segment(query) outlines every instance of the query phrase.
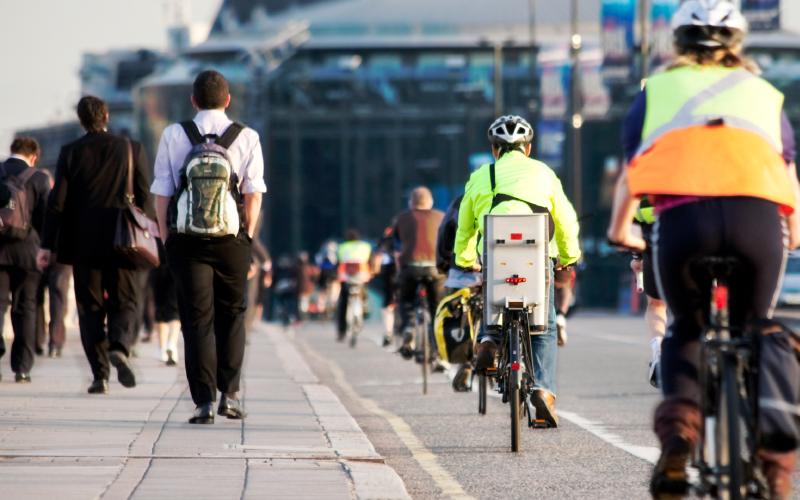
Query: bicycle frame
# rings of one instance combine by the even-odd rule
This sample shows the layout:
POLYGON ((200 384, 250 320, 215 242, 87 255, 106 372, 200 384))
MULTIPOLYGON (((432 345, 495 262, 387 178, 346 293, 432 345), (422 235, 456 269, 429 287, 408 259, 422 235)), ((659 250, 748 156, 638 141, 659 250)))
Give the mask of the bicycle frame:
POLYGON ((702 349, 700 376, 703 428, 700 441, 695 451, 692 465, 699 470, 699 481, 693 488, 697 494, 733 500, 766 493, 765 485, 759 477, 756 459, 756 447, 758 442, 757 365, 757 355, 754 340, 740 329, 731 326, 729 308, 729 288, 725 278, 730 271, 730 262, 721 275, 712 270, 712 281, 709 325, 701 339, 702 349))

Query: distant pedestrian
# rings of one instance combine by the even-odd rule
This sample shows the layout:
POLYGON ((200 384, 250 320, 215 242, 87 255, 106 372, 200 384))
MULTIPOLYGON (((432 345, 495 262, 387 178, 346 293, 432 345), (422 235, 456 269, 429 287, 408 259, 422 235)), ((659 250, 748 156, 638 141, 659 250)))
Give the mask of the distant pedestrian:
POLYGON ((160 351, 160 360, 168 366, 175 366, 179 360, 178 347, 178 341, 181 331, 179 316, 176 285, 168 264, 166 254, 162 244, 158 244, 161 263, 159 267, 151 271, 149 287, 152 291, 155 306, 154 317, 154 329, 158 336, 160 351))
POLYGON ((257 132, 229 119, 225 112, 231 101, 228 82, 217 71, 203 71, 195 78, 191 100, 198 111, 194 119, 168 126, 161 137, 155 164, 155 179, 150 190, 156 195, 157 214, 161 233, 164 237, 168 263, 175 279, 184 342, 186 373, 196 410, 188 422, 195 424, 214 423, 214 406, 217 390, 222 393, 218 413, 232 419, 242 419, 245 415, 239 397, 240 381, 245 342, 246 283, 251 261, 251 245, 261 207, 261 198, 266 189, 263 177, 264 167, 260 142, 257 132))
POLYGON ((48 357, 53 358, 61 357, 66 338, 66 325, 65 318, 67 313, 70 279, 72 272, 71 266, 53 262, 43 270, 37 294, 36 349, 36 354, 44 354, 46 345, 48 357), (45 294, 47 295, 49 316, 45 318, 45 294))
MULTIPOLYGON (((37 268, 36 259, 50 186, 48 176, 34 167, 40 155, 40 146, 34 138, 18 137, 12 141, 10 158, 0 166, 0 218, 3 224, 0 230, 0 318, 4 317, 11 299, 11 318, 14 335, 11 350, 11 365, 17 383, 26 383, 31 381, 30 373, 33 365, 36 340, 36 296, 41 275, 37 268)), ((0 357, 6 351, 2 335, 3 321, 0 321, 0 357)))
POLYGON ((78 102, 77 113, 86 135, 62 147, 56 168, 54 188, 50 195, 39 264, 46 267, 55 257, 58 262, 73 265, 73 275, 82 344, 94 378, 88 392, 92 394, 108 393, 109 363, 116 368, 119 382, 125 387, 133 387, 137 384, 129 359, 135 339, 139 296, 138 271, 115 255, 114 238, 119 213, 126 205, 125 193, 130 157, 133 162, 133 190, 136 205, 152 213, 149 201, 146 153, 140 144, 106 131, 109 115, 106 103, 97 97, 85 96, 78 102))

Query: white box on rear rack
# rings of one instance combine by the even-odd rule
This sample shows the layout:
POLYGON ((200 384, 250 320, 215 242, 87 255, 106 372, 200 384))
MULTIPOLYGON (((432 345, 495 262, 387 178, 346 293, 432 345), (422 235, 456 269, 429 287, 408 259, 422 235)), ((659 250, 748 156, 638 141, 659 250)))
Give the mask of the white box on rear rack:
POLYGON ((547 214, 533 214, 529 215, 486 215, 484 221, 484 273, 485 325, 490 326, 498 326, 502 324, 502 312, 504 308, 528 310, 531 333, 542 332, 546 330, 548 318, 549 266, 549 218, 547 214))

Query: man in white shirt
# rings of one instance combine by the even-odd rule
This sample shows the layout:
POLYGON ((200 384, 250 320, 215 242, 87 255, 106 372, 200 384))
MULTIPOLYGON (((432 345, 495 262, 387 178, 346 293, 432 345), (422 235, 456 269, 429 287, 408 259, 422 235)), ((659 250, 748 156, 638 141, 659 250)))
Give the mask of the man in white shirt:
POLYGON ((217 389, 222 393, 218 413, 232 419, 244 418, 238 392, 245 344, 246 279, 251 260, 251 245, 261 207, 262 193, 266 192, 263 158, 258 133, 231 121, 224 113, 231 100, 228 83, 217 71, 204 71, 195 79, 191 101, 198 112, 193 121, 168 126, 162 135, 157 154, 151 191, 156 197, 156 211, 162 238, 165 242, 168 263, 175 278, 185 347, 186 372, 193 400, 197 407, 189 423, 209 424, 214 422, 214 404, 217 389), (187 190, 184 163, 197 139, 222 143, 226 137, 234 137, 226 152, 232 171, 231 195, 240 202, 238 234, 216 235, 206 237, 188 233, 176 220, 180 195, 187 190), (238 134, 225 134, 230 129, 242 128, 238 134), (189 134, 193 129, 195 137, 191 140, 189 134))

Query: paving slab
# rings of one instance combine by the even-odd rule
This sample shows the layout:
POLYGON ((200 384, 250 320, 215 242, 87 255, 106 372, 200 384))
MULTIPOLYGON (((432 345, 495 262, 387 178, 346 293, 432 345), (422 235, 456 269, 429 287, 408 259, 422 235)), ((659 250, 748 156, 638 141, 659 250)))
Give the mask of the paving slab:
POLYGON ((138 386, 128 390, 112 379, 108 396, 89 395, 85 392, 91 379, 76 331, 71 329, 62 359, 36 358, 32 384, 15 384, 4 357, 0 387, 0 479, 4 500, 51 498, 67 499, 254 498, 410 498, 401 479, 386 463, 331 389, 320 382, 297 349, 289 333, 261 323, 249 335, 242 389, 243 404, 249 416, 242 421, 217 418, 214 425, 198 426, 186 423, 193 410, 183 369, 166 367, 158 359, 155 344, 139 344, 134 362, 138 386))

